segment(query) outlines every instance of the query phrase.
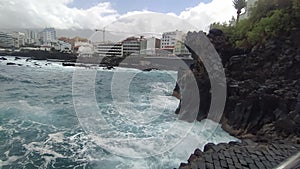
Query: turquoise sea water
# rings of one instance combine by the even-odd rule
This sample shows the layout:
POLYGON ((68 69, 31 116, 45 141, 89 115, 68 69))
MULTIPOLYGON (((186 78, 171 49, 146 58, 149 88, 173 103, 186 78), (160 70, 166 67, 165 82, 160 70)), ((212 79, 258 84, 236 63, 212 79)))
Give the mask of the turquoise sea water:
POLYGON ((236 139, 228 135, 215 123, 208 120, 194 123, 189 123, 178 120, 174 112, 179 102, 171 95, 177 75, 175 71, 161 71, 143 72, 138 70, 121 68, 111 70, 95 67, 89 69, 85 68, 63 67, 58 63, 43 61, 32 61, 26 62, 24 58, 15 61, 13 57, 9 57, 7 61, 0 61, 0 82, 1 88, 0 93, 0 168, 42 168, 80 168, 103 169, 126 168, 141 169, 148 168, 154 169, 179 167, 180 162, 186 161, 195 148, 202 148, 206 142, 227 142, 236 139), (14 62, 23 66, 7 66, 6 62, 14 62), (105 123, 98 121, 99 116, 105 123))

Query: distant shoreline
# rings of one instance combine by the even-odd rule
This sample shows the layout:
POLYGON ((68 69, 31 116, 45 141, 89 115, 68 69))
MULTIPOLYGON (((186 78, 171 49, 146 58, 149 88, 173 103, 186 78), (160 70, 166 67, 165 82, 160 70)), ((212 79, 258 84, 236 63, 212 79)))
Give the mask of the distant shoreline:
POLYGON ((62 62, 62 66, 75 66, 88 67, 89 64, 94 64, 100 67, 105 67, 110 68, 116 67, 133 68, 145 71, 158 70, 172 70, 177 71, 180 69, 187 69, 194 61, 191 59, 186 58, 182 58, 158 57, 116 57, 79 57, 78 54, 68 53, 63 53, 55 51, 41 51, 39 50, 36 51, 0 52, 0 57, 10 56, 15 57, 24 57, 29 58, 35 60, 46 60, 52 62, 62 62))
POLYGON ((0 52, 0 56, 8 56, 23 57, 27 57, 36 60, 45 60, 52 59, 63 60, 69 62, 76 62, 77 58, 77 54, 69 53, 63 53, 56 51, 50 51, 34 50, 30 51, 24 50, 26 51, 2 51, 0 52))

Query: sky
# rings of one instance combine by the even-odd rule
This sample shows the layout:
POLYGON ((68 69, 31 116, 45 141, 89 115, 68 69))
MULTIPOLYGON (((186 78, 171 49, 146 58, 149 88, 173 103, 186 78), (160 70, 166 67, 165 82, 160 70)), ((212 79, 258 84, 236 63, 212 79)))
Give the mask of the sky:
POLYGON ((153 32, 158 33, 166 31, 179 30, 202 30, 207 31, 211 23, 216 22, 222 22, 229 21, 236 13, 231 0, 108 0, 21 0, 0 0, 0 29, 7 29, 22 28, 27 29, 51 27, 58 29, 102 29, 105 27, 106 31, 143 33, 141 32, 153 32))
MULTIPOLYGON (((117 10, 120 14, 124 14, 129 11, 147 10, 155 12, 167 13, 172 12, 178 14, 187 8, 193 7, 197 5, 201 2, 207 3, 211 1, 209 0, 157 0, 111 0, 110 2, 113 8, 117 10)), ((99 3, 100 2, 106 2, 108 1, 102 0, 75 0, 67 6, 72 7, 87 9, 99 3)))

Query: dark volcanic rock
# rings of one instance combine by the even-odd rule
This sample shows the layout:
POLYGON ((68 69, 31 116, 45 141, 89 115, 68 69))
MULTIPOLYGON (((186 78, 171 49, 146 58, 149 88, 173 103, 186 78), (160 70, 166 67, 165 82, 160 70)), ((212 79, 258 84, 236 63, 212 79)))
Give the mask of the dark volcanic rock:
POLYGON ((15 60, 20 60, 22 58, 18 57, 15 57, 14 61, 15 60))
POLYGON ((143 71, 147 71, 158 70, 157 68, 145 68, 147 69, 143 69, 143 71))
POLYGON ((297 51, 294 44, 290 41, 290 43, 283 43, 290 37, 284 37, 283 39, 271 40, 263 46, 257 46, 251 53, 244 55, 233 56, 225 64, 228 88, 228 98, 224 114, 226 121, 222 122, 228 124, 235 130, 240 130, 237 134, 241 137, 248 133, 254 134, 258 140, 265 139, 282 139, 288 136, 299 136, 299 124, 295 121, 299 116, 299 111, 297 111, 297 96, 300 90, 298 83, 300 77, 298 73, 299 72, 300 62, 295 59, 297 55, 297 51))
POLYGON ((15 63, 9 62, 5 65, 18 65, 15 63))
POLYGON ((7 58, 3 57, 1 57, 0 60, 7 60, 7 58))
MULTIPOLYGON (((298 44, 293 39, 293 33, 289 36, 283 36, 277 39, 270 39, 263 45, 257 45, 251 50, 245 50, 233 49, 225 34, 218 30, 212 30, 207 36, 212 43, 222 59, 222 63, 225 69, 227 88, 227 95, 225 107, 221 123, 223 128, 233 135, 242 138, 250 138, 259 141, 271 141, 285 139, 298 138, 300 135, 300 71, 300 51, 297 47, 298 44)), ((212 96, 210 92, 211 88, 211 82, 218 76, 218 72, 212 72, 216 75, 212 78, 207 75, 211 70, 206 69, 195 52, 188 46, 193 58, 198 62, 190 67, 196 79, 200 96, 200 102, 198 114, 198 120, 206 118, 210 105, 212 96)), ((202 33, 197 33, 188 33, 187 40, 188 44, 192 44, 197 41, 197 38, 202 38, 202 33)), ((180 84, 175 87, 174 93, 178 96, 185 95, 180 84)), ((179 114, 181 109, 186 109, 181 106, 176 110, 179 114)), ((185 74, 179 71, 179 78, 185 74)), ((213 64, 207 68, 219 66, 213 64)), ((200 43, 199 48, 202 48, 200 43)))
POLYGON ((242 143, 236 142, 228 144, 223 143, 216 145, 209 143, 209 145, 205 145, 205 147, 213 147, 219 151, 209 151, 213 149, 211 149, 200 154, 201 155, 195 153, 191 155, 186 163, 181 163, 178 169, 194 169, 201 168, 199 169, 212 168, 247 168, 247 169, 252 168, 267 169, 276 167, 282 162, 299 151, 300 149, 300 145, 295 143, 287 142, 283 142, 263 143, 259 144, 248 141, 242 143))
POLYGON ((62 66, 75 66, 75 63, 68 63, 64 62, 63 61, 62 66))

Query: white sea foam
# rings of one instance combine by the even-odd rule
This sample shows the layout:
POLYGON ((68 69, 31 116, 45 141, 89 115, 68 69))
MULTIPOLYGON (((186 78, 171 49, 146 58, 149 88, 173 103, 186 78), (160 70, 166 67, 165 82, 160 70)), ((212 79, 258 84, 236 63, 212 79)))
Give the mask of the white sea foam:
POLYGON ((32 142, 28 144, 23 144, 23 145, 27 150, 29 152, 36 152, 41 155, 41 159, 42 157, 45 161, 44 165, 43 163, 44 168, 46 168, 48 164, 52 161, 53 161, 57 158, 61 158, 65 157, 61 154, 51 149, 52 147, 53 146, 49 145, 39 142, 32 142))
MULTIPOLYGON (((48 164, 52 164, 58 158, 68 159, 75 162, 80 162, 93 164, 100 164, 94 168, 131 168, 135 169, 148 168, 172 168, 177 167, 181 162, 186 161, 195 148, 202 148, 208 142, 218 143, 231 141, 236 139, 230 136, 222 130, 218 124, 209 120, 193 123, 189 123, 177 120, 176 116, 174 112, 179 102, 176 98, 170 96, 175 84, 172 82, 152 82, 146 84, 152 91, 144 95, 138 93, 133 96, 135 101, 125 100, 118 100, 117 107, 115 107, 114 103, 105 101, 98 104, 99 109, 90 108, 91 106, 89 100, 85 102, 80 102, 80 107, 85 107, 84 112, 90 112, 103 113, 106 118, 107 126, 99 125, 99 121, 83 114, 82 122, 88 123, 87 127, 91 127, 92 131, 88 131, 91 135, 87 134, 80 129, 80 131, 74 130, 65 126, 61 128, 55 127, 52 120, 56 119, 57 113, 50 114, 52 107, 56 106, 54 100, 48 104, 51 106, 35 104, 30 99, 3 103, 0 102, 0 106, 4 113, 11 108, 15 108, 19 111, 17 115, 21 113, 22 118, 13 118, 7 122, 10 127, 16 124, 15 128, 10 129, 6 126, 0 129, 6 129, 9 136, 15 138, 11 139, 22 143, 26 150, 26 155, 32 152, 46 161, 40 168, 45 168, 48 164), (36 138, 17 137, 14 134, 22 133, 22 131, 32 131, 37 132, 36 138), (47 114, 47 118, 40 115, 47 114), (26 121, 23 126, 21 121, 26 121), (50 117, 54 114, 54 118, 50 117)), ((163 73, 168 73, 172 75, 176 75, 175 71, 158 71, 144 72, 135 69, 119 68, 112 70, 101 70, 104 68, 98 68, 99 71, 107 71, 133 74, 141 72, 151 77, 160 77, 164 78, 163 73)), ((47 69, 40 69, 46 73, 42 77, 47 77, 48 73, 52 74, 52 68, 60 68, 66 70, 71 70, 75 68, 64 67, 58 63, 51 63, 51 65, 42 65, 46 62, 35 61, 47 69)), ((0 166, 6 164, 12 164, 21 157, 13 156, 6 161, 0 161, 0 166)), ((62 118, 59 126, 69 122, 62 118)), ((32 61, 25 64, 33 64, 32 61)), ((58 114, 60 119, 62 114, 58 114)), ((9 151, 5 152, 8 156, 9 151)), ((9 144, 13 144, 12 140, 9 144)))
POLYGON ((11 164, 15 162, 19 159, 23 157, 21 156, 9 156, 7 160, 3 161, 0 160, 0 167, 3 166, 11 164))
POLYGON ((56 133, 48 134, 49 138, 45 141, 45 143, 49 142, 49 141, 57 143, 61 143, 64 142, 64 137, 65 139, 64 134, 64 132, 58 132, 56 133))
POLYGON ((156 168, 161 168, 157 165, 163 165, 165 167, 176 167, 182 162, 186 160, 193 151, 197 148, 203 149, 203 147, 206 143, 211 142, 217 143, 222 142, 228 142, 234 140, 238 140, 221 131, 220 126, 216 123, 209 120, 203 120, 202 122, 190 123, 179 121, 167 124, 168 126, 172 125, 171 130, 166 133, 159 138, 151 140, 153 138, 141 140, 127 140, 123 138, 117 141, 117 138, 108 139, 104 139, 95 135, 91 135, 92 140, 96 142, 98 145, 112 153, 123 156, 127 163, 131 164, 133 167, 131 168, 137 168, 143 166, 156 166, 156 168), (192 129, 189 132, 185 129, 190 128, 192 129), (155 155, 151 157, 147 157, 150 155, 155 155), (152 158, 154 160, 148 160, 152 158))

